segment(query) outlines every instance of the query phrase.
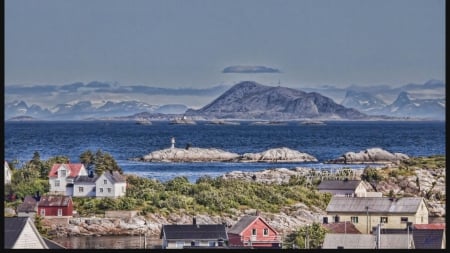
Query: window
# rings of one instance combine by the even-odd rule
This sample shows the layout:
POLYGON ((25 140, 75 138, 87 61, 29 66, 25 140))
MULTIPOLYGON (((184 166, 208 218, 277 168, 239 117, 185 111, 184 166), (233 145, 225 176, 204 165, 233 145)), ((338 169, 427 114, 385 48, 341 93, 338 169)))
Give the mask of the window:
POLYGON ((183 248, 184 246, 184 241, 176 241, 176 248, 183 248))
POLYGON ((45 209, 43 209, 45 208, 41 209, 40 214, 41 216, 45 216, 45 209))
POLYGON ((55 187, 59 187, 60 185, 60 180, 55 180, 55 187))
POLYGON ((354 195, 351 193, 345 193, 345 197, 351 197, 354 195))
POLYGON ((111 194, 112 190, 111 188, 107 188, 109 194, 110 192, 111 194))
POLYGON ((99 189, 100 193, 103 193, 103 188, 101 188, 99 189))
POLYGON ((264 228, 263 233, 264 236, 268 236, 269 235, 269 231, 268 228, 264 228))
POLYGON ((60 172, 59 176, 62 177, 66 177, 66 170, 60 170, 60 172))
POLYGON ((84 192, 84 188, 82 187, 78 187, 78 191, 81 193, 84 192))
POLYGON ((105 178, 104 183, 105 184, 107 184, 107 180, 105 178))
POLYGON ((62 210, 60 207, 57 212, 58 217, 59 216, 62 216, 62 210))
POLYGON ((252 235, 255 236, 257 234, 256 229, 252 229, 252 235))
POLYGON ((400 220, 401 223, 407 223, 408 221, 408 217, 401 217, 400 220))
POLYGON ((358 221, 358 216, 353 216, 355 217, 351 217, 351 222, 354 223, 358 223, 359 219, 358 221))
POLYGON ((388 223, 388 217, 384 216, 382 217, 380 217, 380 223, 388 223))

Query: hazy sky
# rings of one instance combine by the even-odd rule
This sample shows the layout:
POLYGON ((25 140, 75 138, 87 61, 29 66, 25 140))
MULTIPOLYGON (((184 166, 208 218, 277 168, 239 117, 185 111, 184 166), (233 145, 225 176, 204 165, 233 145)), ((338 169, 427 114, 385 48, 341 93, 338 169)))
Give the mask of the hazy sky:
POLYGON ((293 87, 310 87, 322 85, 348 86, 352 84, 365 85, 385 84, 395 86, 410 83, 423 83, 430 79, 445 80, 445 0, 38 0, 5 0, 5 84, 66 84, 76 82, 105 81, 166 87, 208 87, 219 84, 231 84, 243 80, 255 80, 267 85, 278 84, 293 87))

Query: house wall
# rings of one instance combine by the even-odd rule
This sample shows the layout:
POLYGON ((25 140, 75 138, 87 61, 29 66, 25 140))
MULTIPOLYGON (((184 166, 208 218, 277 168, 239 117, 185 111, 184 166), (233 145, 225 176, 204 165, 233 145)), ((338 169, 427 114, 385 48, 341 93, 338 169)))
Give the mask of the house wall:
MULTIPOLYGON (((62 194, 66 196, 72 196, 73 192, 71 191, 74 189, 67 189, 67 185, 69 184, 73 184, 73 178, 69 178, 68 176, 70 175, 70 170, 69 166, 65 166, 63 163, 57 170, 57 177, 55 177, 49 178, 50 190, 51 191, 49 192, 62 194), (56 181, 58 181, 59 179, 59 186, 56 186, 56 181), (60 172, 65 171, 65 175, 60 172)), ((86 176, 87 175, 87 171, 84 166, 82 166, 78 174, 78 175, 82 175, 86 176)))
MULTIPOLYGON (((163 246, 166 245, 165 248, 168 249, 178 249, 183 248, 176 242, 183 242, 183 247, 185 246, 190 247, 191 245, 192 240, 169 240, 164 243, 163 241, 163 246)), ((218 245, 218 241, 216 240, 210 239, 212 240, 195 240, 195 246, 201 246, 205 247, 209 246, 209 242, 212 241, 216 242, 215 243, 215 247, 219 246, 218 245)))
POLYGON ((45 249, 49 248, 47 246, 38 232, 36 228, 32 224, 30 219, 29 219, 24 227, 15 244, 12 249, 45 249))
POLYGON ((120 183, 116 183, 114 184, 109 180, 103 174, 97 179, 96 184, 96 197, 114 197, 125 196, 126 192, 123 191, 124 190, 126 191, 126 182, 120 183), (106 179, 106 184, 105 182, 106 179))
POLYGON ((354 192, 356 196, 361 197, 365 197, 367 192, 366 188, 360 183, 357 187, 354 192))
POLYGON ((62 209, 62 215, 60 216, 72 216, 73 214, 73 205, 72 201, 69 201, 68 206, 63 206, 65 207, 59 206, 54 206, 46 207, 44 206, 38 207, 38 214, 41 215, 42 211, 40 210, 45 209, 45 215, 43 216, 58 216, 58 209, 62 209))
POLYGON ((73 196, 76 197, 94 197, 96 193, 95 188, 96 187, 95 183, 78 183, 78 182, 74 184, 73 191, 73 196), (81 193, 79 187, 83 187, 83 191, 81 193))
MULTIPOLYGON (((358 217, 358 223, 352 222, 357 229, 362 233, 370 233, 373 227, 377 226, 380 222, 381 217, 388 217, 388 222, 382 224, 382 228, 389 229, 402 229, 406 228, 406 222, 401 222, 401 217, 406 217, 408 222, 412 222, 415 224, 428 224, 426 223, 416 223, 417 219, 416 214, 402 214, 394 213, 396 214, 382 213, 369 213, 368 217, 366 213, 327 213, 328 223, 335 223, 335 216, 338 215, 339 217, 339 222, 345 222, 343 221, 351 222, 351 217, 358 217)), ((425 222, 428 222, 427 218, 425 222)), ((425 216, 428 217, 428 215, 425 216)))
POLYGON ((281 242, 277 236, 277 232, 275 230, 268 226, 261 219, 257 219, 242 232, 241 233, 241 241, 243 241, 244 245, 245 246, 250 245, 255 247, 257 245, 263 247, 272 247, 272 243, 277 242, 281 242), (268 235, 264 236, 263 231, 267 228, 268 230, 268 235), (256 236, 252 235, 252 230, 256 228, 256 236))
POLYGON ((103 174, 97 179, 96 184, 96 197, 114 197, 114 186, 103 174))
POLYGON ((5 162, 4 165, 4 183, 7 184, 11 184, 12 171, 11 170, 7 162, 5 162))
POLYGON ((114 186, 114 191, 113 193, 115 197, 125 196, 126 192, 126 182, 122 182, 124 183, 116 183, 114 186))
POLYGON ((423 200, 422 200, 417 212, 415 216, 415 220, 412 220, 414 224, 427 224, 429 223, 428 220, 429 213, 427 208, 423 200))

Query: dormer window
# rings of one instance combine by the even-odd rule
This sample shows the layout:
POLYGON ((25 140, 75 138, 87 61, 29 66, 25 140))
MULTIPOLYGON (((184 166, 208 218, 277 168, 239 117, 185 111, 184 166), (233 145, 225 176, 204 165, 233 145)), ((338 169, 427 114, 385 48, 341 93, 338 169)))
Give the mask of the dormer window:
POLYGON ((60 170, 58 175, 60 176, 58 177, 66 177, 67 172, 66 171, 65 169, 62 169, 60 170))

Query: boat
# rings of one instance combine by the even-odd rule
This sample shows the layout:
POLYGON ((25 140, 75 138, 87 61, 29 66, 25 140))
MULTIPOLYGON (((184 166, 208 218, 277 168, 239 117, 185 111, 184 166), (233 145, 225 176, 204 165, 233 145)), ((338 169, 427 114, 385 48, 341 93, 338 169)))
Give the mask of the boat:
POLYGON ((313 120, 306 120, 299 123, 302 125, 326 125, 323 121, 313 120))
POLYGON ((139 125, 150 125, 152 124, 150 120, 146 119, 137 119, 135 123, 139 125))

